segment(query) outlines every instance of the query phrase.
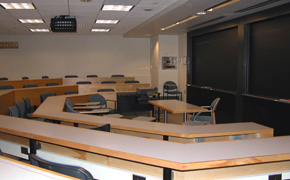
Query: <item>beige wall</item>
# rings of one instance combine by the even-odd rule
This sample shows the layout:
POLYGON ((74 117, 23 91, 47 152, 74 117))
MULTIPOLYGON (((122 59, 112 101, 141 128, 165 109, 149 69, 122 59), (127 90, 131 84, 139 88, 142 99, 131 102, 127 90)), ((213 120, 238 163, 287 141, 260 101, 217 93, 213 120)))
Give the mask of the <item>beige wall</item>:
POLYGON ((19 49, 0 49, 0 60, 1 64, 0 69, 0 77, 4 76, 9 78, 11 80, 16 80, 21 79, 22 76, 27 76, 32 79, 38 79, 43 75, 47 75, 51 77, 63 77, 67 74, 75 74, 82 78, 89 74, 96 74, 99 76, 111 76, 111 74, 123 74, 127 76, 134 76, 143 83, 150 83, 151 79, 150 74, 150 39, 142 38, 124 38, 121 36, 112 36, 76 35, 34 35, 32 36, 0 36, 0 41, 15 41, 19 42, 19 49))

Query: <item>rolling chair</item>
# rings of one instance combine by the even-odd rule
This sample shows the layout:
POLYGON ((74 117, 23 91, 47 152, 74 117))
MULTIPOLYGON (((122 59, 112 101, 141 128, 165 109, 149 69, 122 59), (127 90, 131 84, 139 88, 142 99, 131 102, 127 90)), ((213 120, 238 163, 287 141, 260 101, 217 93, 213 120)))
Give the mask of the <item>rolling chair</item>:
POLYGON ((34 154, 30 154, 29 157, 31 164, 36 166, 50 170, 56 172, 70 176, 84 180, 94 180, 94 179, 91 173, 85 169, 81 167, 71 165, 67 165, 58 163, 56 163, 49 161, 43 159, 34 154))
POLYGON ((51 96, 56 96, 56 94, 54 93, 45 93, 40 95, 40 99, 41 103, 48 97, 51 96))
POLYGON ((139 81, 135 80, 130 81, 129 79, 129 81, 125 81, 125 83, 141 83, 139 81))
MULTIPOLYGON (((28 118, 27 113, 25 106, 25 104, 21 101, 17 102, 16 101, 16 106, 18 109, 19 113, 19 117, 22 118, 28 118)), ((41 118, 33 117, 31 113, 29 120, 30 119, 37 120, 39 121, 43 121, 44 123, 45 119, 41 118)))
POLYGON ((109 109, 109 112, 112 113, 112 112, 116 113, 116 101, 112 100, 106 100, 102 95, 98 94, 94 94, 89 97, 89 102, 97 102, 101 103, 99 105, 103 107, 101 108, 109 109), (115 102, 114 103, 114 107, 115 107, 114 109, 110 108, 107 107, 107 101, 115 102))
POLYGON ((111 77, 126 77, 123 75, 111 75, 111 77))
POLYGON ((34 84, 27 84, 22 86, 24 87, 22 88, 27 88, 38 87, 38 85, 34 84))
POLYGON ((36 110, 37 106, 31 106, 31 103, 29 98, 28 97, 24 97, 23 99, 26 111, 27 118, 33 118, 32 113, 36 110))
POLYGON ((98 89, 97 92, 114 92, 116 90, 112 89, 98 89))
POLYGON ((177 100, 177 96, 181 95, 180 96, 180 100, 182 100, 182 92, 181 92, 177 90, 177 86, 175 82, 171 81, 166 81, 163 86, 163 99, 164 99, 166 93, 166 98, 169 99, 167 98, 171 96, 168 95, 175 95, 176 97, 177 100))
POLYGON ((0 81, 5 81, 9 79, 6 77, 2 77, 1 76, 0 81))
POLYGON ((92 84, 92 82, 90 81, 79 81, 75 84, 92 84))
POLYGON ((60 84, 57 83, 46 83, 46 86, 56 86, 60 84))
POLYGON ((30 78, 26 77, 22 77, 22 80, 28 80, 30 78))
POLYGON ((99 77, 97 75, 87 75, 87 78, 99 77))
POLYGON ((102 81, 101 84, 116 84, 116 81, 102 81))
POLYGON ((14 89, 14 87, 10 85, 6 85, 8 86, 0 86, 0 90, 13 89, 14 89))
POLYGON ((76 75, 66 75, 65 78, 78 78, 78 76, 76 75))
POLYGON ((42 76, 42 79, 49 79, 49 77, 47 76, 42 76))
POLYGON ((9 112, 9 116, 18 117, 19 117, 19 112, 16 106, 12 106, 8 107, 9 112))
POLYGON ((217 98, 213 100, 210 106, 202 106, 200 107, 205 108, 209 110, 206 112, 200 112, 195 115, 192 116, 191 119, 193 122, 202 122, 216 124, 215 111, 220 100, 220 98, 217 98), (208 116, 200 116, 201 113, 210 113, 210 115, 208 116))

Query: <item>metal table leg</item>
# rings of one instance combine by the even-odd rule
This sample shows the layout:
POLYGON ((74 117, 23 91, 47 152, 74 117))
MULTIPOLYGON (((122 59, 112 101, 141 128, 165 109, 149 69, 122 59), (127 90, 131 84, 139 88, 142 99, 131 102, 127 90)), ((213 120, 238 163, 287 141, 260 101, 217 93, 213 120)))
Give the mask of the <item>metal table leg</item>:
POLYGON ((187 113, 184 113, 184 122, 188 121, 187 120, 187 113))
POLYGON ((167 112, 168 111, 164 110, 164 123, 167 123, 167 112))

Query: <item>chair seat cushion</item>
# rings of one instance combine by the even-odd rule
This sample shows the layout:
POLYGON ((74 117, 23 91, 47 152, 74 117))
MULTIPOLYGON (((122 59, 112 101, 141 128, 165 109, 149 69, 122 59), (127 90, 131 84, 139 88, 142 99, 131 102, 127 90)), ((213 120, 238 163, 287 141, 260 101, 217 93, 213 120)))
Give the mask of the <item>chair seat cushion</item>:
MULTIPOLYGON (((210 116, 197 116, 194 121, 199 121, 213 123, 213 118, 210 116)), ((194 118, 192 115, 191 119, 193 120, 194 118)))

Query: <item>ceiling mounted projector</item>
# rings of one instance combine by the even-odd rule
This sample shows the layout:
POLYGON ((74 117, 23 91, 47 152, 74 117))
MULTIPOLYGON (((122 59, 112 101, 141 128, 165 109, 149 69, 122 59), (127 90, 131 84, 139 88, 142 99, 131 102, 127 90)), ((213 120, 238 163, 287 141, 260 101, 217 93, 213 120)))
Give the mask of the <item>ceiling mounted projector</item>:
POLYGON ((50 26, 52 31, 55 32, 76 32, 77 30, 77 26, 76 19, 75 17, 71 17, 68 15, 62 15, 57 17, 51 18, 51 22, 50 26))

